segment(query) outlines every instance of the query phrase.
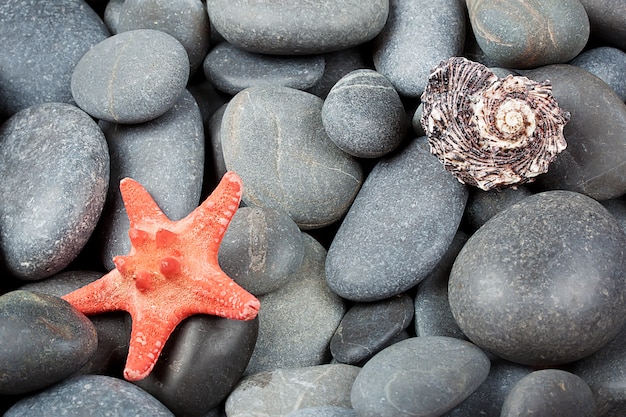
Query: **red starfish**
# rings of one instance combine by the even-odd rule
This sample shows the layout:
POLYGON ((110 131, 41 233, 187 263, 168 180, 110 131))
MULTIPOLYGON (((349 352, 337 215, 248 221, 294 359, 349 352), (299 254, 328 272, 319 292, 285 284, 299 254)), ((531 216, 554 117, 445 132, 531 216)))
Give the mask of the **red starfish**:
POLYGON ((118 310, 128 311, 133 319, 129 351, 124 373, 126 379, 132 381, 145 378, 153 368, 170 334, 183 319, 195 314, 209 314, 237 320, 250 320, 256 318, 260 305, 257 299, 238 285, 222 271, 218 264, 218 250, 227 227, 238 207, 241 198, 242 182, 237 174, 228 171, 211 195, 198 207, 184 219, 175 222, 168 219, 145 189, 136 181, 126 178, 121 181, 120 188, 130 223, 129 234, 132 246, 128 255, 113 257, 116 268, 98 280, 62 297, 86 315, 118 310))

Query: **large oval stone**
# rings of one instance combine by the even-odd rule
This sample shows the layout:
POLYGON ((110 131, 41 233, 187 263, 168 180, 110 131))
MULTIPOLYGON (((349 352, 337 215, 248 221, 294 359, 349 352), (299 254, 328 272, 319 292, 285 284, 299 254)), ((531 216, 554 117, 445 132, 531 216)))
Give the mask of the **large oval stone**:
POLYGON ((537 184, 544 189, 564 189, 585 194, 600 201, 618 197, 626 193, 626 137, 623 133, 626 129, 626 105, 607 84, 587 71, 571 65, 552 65, 530 71, 524 75, 537 81, 550 80, 553 86, 553 93, 560 106, 571 113, 571 118, 564 130, 567 147, 550 166, 547 173, 537 178, 537 184))
POLYGON ((586 356, 600 349, 620 331, 626 319, 626 269, 626 236, 610 213, 596 201, 581 194, 567 191, 548 191, 530 196, 493 217, 471 237, 456 258, 449 280, 449 301, 454 316, 463 332, 476 344, 508 360, 534 366, 546 366, 570 362, 586 356))
POLYGON ((215 28, 227 41, 250 52, 291 55, 296 54, 310 54, 344 49, 364 43, 376 36, 382 28, 387 18, 389 7, 389 0, 335 0, 320 2, 315 0, 279 2, 260 0, 208 0, 207 5, 208 13, 215 28))
POLYGON ((231 99, 223 115, 221 133, 222 148, 227 169, 237 172, 245 184, 242 200, 248 205, 265 206, 285 212, 303 229, 319 228, 335 222, 347 211, 362 182, 362 169, 354 158, 340 150, 328 137, 324 130, 321 117, 323 100, 309 93, 285 87, 272 86, 246 88, 231 99))
POLYGON ((8 117, 25 108, 46 102, 73 103, 70 85, 70 81, 75 65, 90 48, 108 37, 109 33, 101 19, 83 0, 7 0, 0 3, 0 66, 2 73, 0 80, 0 119, 8 117))
POLYGON ((36 280, 55 274, 67 266, 80 252, 91 235, 102 212, 109 182, 109 154, 104 135, 95 122, 84 112, 72 105, 59 103, 46 103, 27 108, 16 114, 0 128, 0 227, 0 257, 7 271, 12 275, 24 280, 36 280))
POLYGON ((470 395, 487 377, 490 367, 490 360, 479 348, 469 342, 447 337, 431 336, 410 338, 392 345, 377 354, 364 365, 354 382, 351 394, 352 405, 360 417, 394 417, 399 415, 433 417, 439 416, 451 409, 470 395))
POLYGON ((443 256, 452 241, 461 220, 467 197, 467 188, 455 179, 430 152, 424 137, 415 140, 400 152, 378 162, 368 177, 336 234, 329 249, 326 264, 326 277, 332 290, 344 298, 359 301, 375 301, 397 295, 416 285, 427 276, 443 256))
POLYGON ((576 56, 586 45, 590 31, 589 21, 585 9, 579 0, 528 0, 522 1, 500 0, 467 0, 467 6, 473 32, 482 51, 499 66, 510 68, 533 68, 544 65, 567 62, 576 56))
POLYGON ((89 319, 62 299, 50 295, 21 290, 15 290, 0 297, 0 376, 0 394, 20 394, 40 389, 64 379, 80 369, 95 352, 97 345, 97 337, 95 329, 89 319))

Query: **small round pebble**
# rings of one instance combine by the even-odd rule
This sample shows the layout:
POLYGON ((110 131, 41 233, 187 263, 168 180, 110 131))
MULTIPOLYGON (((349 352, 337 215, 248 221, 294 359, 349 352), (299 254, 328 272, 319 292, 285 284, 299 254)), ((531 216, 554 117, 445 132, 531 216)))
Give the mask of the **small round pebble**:
POLYGON ((336 82, 351 71, 359 69, 369 68, 370 64, 366 63, 366 55, 360 47, 355 47, 342 50, 322 54, 325 62, 324 72, 321 79, 313 86, 306 90, 321 98, 325 99, 327 95, 336 82))
POLYGON ((16 290, 0 296, 0 376, 0 395, 12 395, 26 393, 49 386, 71 375, 83 366, 96 351, 97 343, 97 333, 89 319, 65 301, 57 297, 45 294, 21 290, 16 290))
POLYGON ((219 251, 219 263, 225 273, 248 291, 257 296, 271 292, 286 284, 300 267, 304 254, 304 246, 301 231, 292 219, 285 214, 271 208, 249 207, 241 207, 235 214, 224 236, 219 251))
POLYGON ((626 50, 626 17, 625 6, 623 0, 580 0, 588 15, 593 35, 598 37, 604 41, 623 50, 626 50))
POLYGON ((398 94, 391 83, 381 74, 372 70, 363 69, 354 71, 346 75, 336 83, 327 96, 322 109, 322 121, 329 138, 341 149, 354 156, 364 158, 373 158, 383 156, 396 148, 404 138, 406 127, 406 117, 403 105, 398 94))
POLYGON ((351 395, 352 406, 360 417, 381 417, 412 416, 435 417, 440 416, 454 407, 466 398, 484 382, 489 372, 490 362, 487 356, 477 347, 469 342, 447 337, 430 336, 410 338, 395 344, 378 353, 364 365, 354 382, 351 395))
POLYGON ((533 366, 547 366, 575 361, 595 352, 616 336, 626 321, 626 276, 623 272, 626 236, 610 213, 598 202, 584 195, 568 191, 548 191, 530 196, 495 216, 473 234, 456 258, 449 280, 449 302, 456 321, 471 341, 504 359, 533 366))
POLYGON ((321 79, 324 72, 325 62, 322 55, 297 56, 281 56, 252 53, 238 48, 227 42, 222 42, 213 48, 204 61, 203 68, 207 79, 219 90, 233 95, 248 87, 263 85, 279 85, 304 90, 313 86, 321 79))
POLYGON ((469 196, 465 213, 466 218, 468 223, 474 230, 479 228, 491 218, 499 212, 531 195, 532 191, 527 186, 521 185, 515 189, 511 188, 506 188, 499 190, 484 191, 477 188, 472 189, 469 196))
POLYGON ((573 417, 589 417, 594 416, 595 400, 591 390, 584 380, 573 374, 559 369, 547 369, 533 372, 521 379, 509 392, 502 407, 500 417, 523 417, 546 416, 573 417))
POLYGON ((586 51, 580 54, 569 63, 569 64, 585 69, 598 77, 608 84, 623 101, 626 101, 626 78, 623 76, 626 72, 626 52, 614 47, 597 47, 586 51))
POLYGON ((38 393, 20 400, 5 413, 3 417, 38 417, 55 416, 78 417, 128 417, 132 416, 175 417, 172 413, 162 404, 143 390, 124 380, 102 375, 85 375, 71 378, 38 393))
POLYGON ((78 106, 95 118, 118 123, 138 123, 148 121, 162 115, 173 107, 183 92, 189 77, 189 61, 184 47, 173 37, 163 32, 150 29, 140 29, 121 33, 110 37, 91 48, 77 63, 72 75, 71 84, 72 95, 78 106))

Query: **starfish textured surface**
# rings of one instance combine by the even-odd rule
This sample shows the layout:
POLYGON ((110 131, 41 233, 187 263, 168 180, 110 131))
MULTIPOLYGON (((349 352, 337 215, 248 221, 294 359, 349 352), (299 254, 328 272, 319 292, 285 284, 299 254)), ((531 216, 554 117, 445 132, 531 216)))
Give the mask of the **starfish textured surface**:
POLYGON ((131 381, 143 379, 151 372, 170 334, 183 319, 195 314, 209 314, 237 320, 253 320, 261 307, 259 301, 225 274, 218 265, 218 251, 225 232, 239 205, 242 193, 242 180, 233 172, 227 172, 212 194, 188 216, 178 221, 171 221, 161 210, 147 191, 136 181, 126 178, 121 181, 120 189, 130 223, 129 235, 132 247, 128 255, 113 257, 116 268, 98 280, 62 297, 85 314, 96 314, 110 311, 123 310, 131 313, 132 329, 124 377, 131 381))

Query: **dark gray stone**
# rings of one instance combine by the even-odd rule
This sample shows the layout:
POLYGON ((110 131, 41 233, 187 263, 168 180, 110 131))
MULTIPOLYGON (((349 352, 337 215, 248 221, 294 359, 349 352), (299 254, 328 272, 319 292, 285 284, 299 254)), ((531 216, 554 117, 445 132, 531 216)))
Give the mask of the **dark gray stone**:
POLYGON ((330 91, 334 84, 345 75, 354 70, 369 68, 365 61, 364 54, 360 47, 354 47, 343 50, 322 54, 325 62, 324 72, 320 80, 313 86, 306 91, 324 99, 330 91))
POLYGON ((379 33, 387 18, 389 6, 387 0, 363 0, 283 3, 260 0, 208 0, 207 7, 211 22, 220 34, 229 42, 245 50, 258 53, 296 55, 320 53, 344 49, 367 42, 379 33))
POLYGON ((354 410, 346 408, 333 406, 320 406, 316 407, 313 407, 297 410, 290 413, 285 417, 358 417, 358 414, 354 410))
POLYGON ((355 365, 370 358, 388 345, 403 330, 407 328, 413 317, 412 299, 408 295, 404 294, 372 303, 356 303, 345 315, 342 319, 330 342, 330 351, 335 361, 355 365))
POLYGON ((459 231, 437 265, 419 285, 414 303, 415 331, 417 336, 444 336, 467 339, 457 324, 452 314, 448 300, 448 278, 456 257, 470 236, 459 231))
POLYGON ((626 234, 626 198, 616 198, 618 199, 605 200, 600 203, 613 215, 613 216, 626 234))
POLYGON ((442 61, 451 57, 462 55, 465 33, 465 12, 462 2, 445 0, 390 0, 389 17, 383 30, 376 39, 373 54, 375 68, 393 84, 400 95, 411 97, 419 97, 425 88, 430 71, 442 61))
POLYGON ((439 416, 456 406, 480 386, 487 377, 490 367, 489 359, 479 348, 468 342, 453 338, 432 336, 411 338, 395 344, 381 351, 365 364, 353 384, 351 395, 352 406, 360 417, 394 417, 399 415, 431 417, 439 416))
POLYGON ((119 19, 117 27, 118 33, 138 29, 152 29, 161 31, 170 35, 180 42, 187 52, 191 74, 200 66, 209 50, 210 34, 209 16, 204 5, 201 0, 172 1, 168 0, 125 0, 119 12, 119 19))
POLYGON ((621 0, 580 0, 584 7, 588 16, 593 34, 605 40, 611 44, 623 50, 626 50, 626 4, 621 0))
POLYGON ((579 0, 527 0, 523 2, 508 0, 467 0, 467 7, 473 32, 481 49, 500 66, 511 68, 534 68, 544 65, 562 63, 569 61, 581 52, 588 40, 590 31, 589 21, 585 9, 579 0))
POLYGON ((304 254, 304 247, 301 231, 291 218, 285 214, 270 208, 242 207, 235 214, 222 241, 219 251, 219 263, 225 273, 248 291, 257 296, 269 293, 287 284, 300 267, 304 254))
POLYGON ((227 169, 237 172, 241 177, 245 185, 242 199, 246 205, 269 207, 285 212, 303 229, 319 228, 337 221, 348 209, 362 182, 363 176, 362 169, 354 158, 340 150, 326 135, 321 118, 323 100, 307 92, 280 86, 264 86, 245 89, 232 98, 226 109, 222 121, 221 137, 223 153, 227 169))
POLYGON ((626 137, 622 134, 626 129, 626 106, 607 84, 583 69, 569 65, 552 65, 530 71, 524 75, 538 81, 549 79, 552 83, 554 95, 561 107, 571 113, 571 118, 564 130, 567 147, 550 166, 549 171, 537 178, 537 184, 544 189, 564 189, 579 192, 598 200, 616 198, 626 193, 626 137))
POLYGON ((117 123, 140 123, 154 119, 162 115, 174 106, 183 92, 189 76, 189 62, 185 49, 175 38, 161 31, 146 29, 140 29, 121 33, 108 38, 91 48, 76 65, 71 80, 71 89, 74 100, 85 111, 96 118, 117 123))
POLYGON ((105 201, 109 179, 109 155, 104 135, 95 122, 85 113, 72 105, 59 103, 45 103, 22 110, 6 122, 0 129, 0 194, 2 202, 0 206, 0 256, 7 271, 18 278, 26 280, 36 280, 55 274, 64 268, 77 256, 89 239, 100 217, 105 201))
POLYGON ((345 312, 343 300, 330 291, 324 277, 324 266, 326 251, 317 241, 307 234, 302 234, 305 249, 303 261, 300 268, 284 287, 258 298, 262 306, 259 312, 259 333, 256 346, 246 372, 247 375, 260 372, 286 368, 312 366, 327 363, 330 358, 328 347, 333 334, 345 312))
POLYGON ((109 146, 111 158, 111 183, 109 187, 109 194, 103 215, 102 228, 100 239, 102 246, 101 259, 107 269, 113 269, 112 256, 127 254, 130 249, 128 234, 129 223, 119 190, 119 181, 125 177, 130 177, 141 183, 148 191, 165 214, 172 220, 179 220, 191 212, 199 203, 203 176, 204 154, 204 139, 202 121, 197 105, 190 93, 185 92, 172 109, 162 116, 150 122, 134 125, 115 124, 101 121, 100 125, 106 136, 109 146))
POLYGON ((71 378, 46 390, 21 400, 16 403, 3 417, 37 417, 50 416, 81 417, 88 415, 94 417, 127 417, 134 416, 175 417, 172 413, 157 400, 144 391, 129 382, 108 376, 85 375, 71 378))
POLYGON ((326 276, 331 289, 342 297, 357 301, 372 301, 387 298, 405 291, 422 281, 441 259, 453 239, 461 219, 467 198, 467 188, 456 180, 429 151, 425 138, 420 138, 413 141, 399 153, 378 162, 369 175, 331 243, 326 264, 326 276))
POLYGON ((490 370, 486 380, 481 384, 479 388, 460 404, 445 415, 445 417, 468 417, 472 416, 489 417, 500 417, 500 411, 509 392, 518 381, 532 372, 532 368, 525 366, 505 361, 492 361, 490 370))
POLYGON ((58 297, 21 290, 15 290, 0 297, 0 372, 0 394, 11 395, 26 393, 49 386, 69 376, 79 369, 95 352, 97 345, 97 337, 95 329, 87 317, 58 297))
POLYGON ((501 211, 531 195, 530 189, 523 185, 517 187, 517 189, 509 188, 504 188, 500 190, 496 190, 484 191, 477 188, 472 188, 468 200, 465 215, 470 226, 474 229, 478 229, 492 217, 501 211))
POLYGON ((161 355, 152 372, 144 379, 134 383, 165 404, 176 416, 201 417, 222 402, 229 394, 242 376, 254 348, 258 329, 258 320, 246 321, 230 320, 215 316, 203 315, 194 315, 178 325, 168 340, 161 355))
POLYGON ((227 106, 227 104, 225 104, 218 109, 217 109, 209 121, 208 132, 211 148, 211 153, 213 172, 216 178, 221 178, 227 171, 222 148, 221 131, 223 117, 227 106))
POLYGON ((426 133, 423 128, 421 124, 421 120, 423 112, 423 105, 424 104, 420 103, 413 114, 411 121, 411 126, 414 132, 417 137, 426 136, 426 133))
POLYGON ((339 364, 328 364, 308 367, 278 369, 273 371, 261 372, 244 378, 231 393, 226 402, 226 413, 228 417, 273 416, 285 415, 295 410, 319 406, 332 406, 346 408, 350 408, 350 390, 360 368, 351 365, 339 364))
POLYGON ((594 417, 595 401, 591 388, 579 377, 566 371, 555 369, 546 369, 533 372, 521 379, 510 391, 502 407, 500 417, 545 416, 553 415, 563 417, 594 417))
POLYGON ((626 101, 626 80, 623 75, 626 73, 626 53, 617 48, 609 47, 599 47, 585 51, 572 60, 569 64, 585 69, 600 78, 612 88, 622 101, 626 101))
POLYGON ((612 216, 596 201, 581 194, 568 191, 549 191, 530 196, 493 217, 469 239, 456 259, 449 279, 449 302, 456 321, 471 341, 501 357, 519 363, 536 366, 548 366, 575 361, 597 351, 619 333, 626 319, 625 286, 626 236, 612 216))
POLYGON ((103 17, 104 22, 113 36, 119 32, 118 26, 119 24, 119 19, 122 7, 125 1, 126 0, 109 0, 106 5, 103 17))
POLYGON ((297 56, 280 56, 252 53, 238 48, 227 42, 222 42, 213 48, 204 61, 203 68, 205 75, 219 90, 233 95, 248 87, 264 85, 279 85, 304 90, 313 86, 320 80, 324 72, 325 62, 322 55, 297 56))
POLYGON ((107 38, 109 34, 103 22, 93 10, 82 0, 6 0, 0 3, 0 65, 2 72, 0 79, 0 120, 30 106, 47 102, 73 103, 70 87, 70 80, 74 67, 83 55, 93 46, 107 38))
POLYGON ((397 148, 404 138, 406 130, 406 117, 403 105, 398 94, 391 83, 381 74, 372 70, 363 69, 351 72, 339 80, 331 90, 325 100, 322 109, 322 121, 329 138, 342 150, 354 156, 364 158, 373 158, 382 156, 397 148))

